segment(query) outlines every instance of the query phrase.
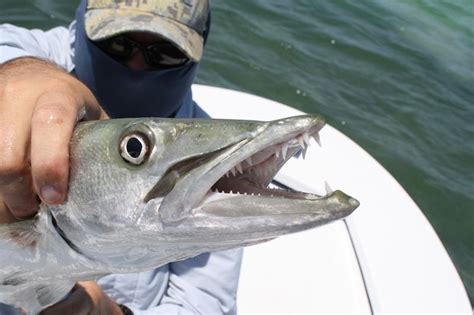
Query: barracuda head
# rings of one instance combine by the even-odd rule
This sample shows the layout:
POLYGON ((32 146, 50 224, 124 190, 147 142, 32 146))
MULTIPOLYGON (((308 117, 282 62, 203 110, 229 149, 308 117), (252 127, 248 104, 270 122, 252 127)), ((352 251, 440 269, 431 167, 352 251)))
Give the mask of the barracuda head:
POLYGON ((155 266, 209 251, 245 246, 340 219, 348 215, 358 206, 358 202, 339 191, 323 197, 305 193, 270 189, 266 188, 279 169, 291 156, 307 147, 311 137, 318 138, 318 132, 325 123, 318 116, 301 116, 269 122, 218 120, 126 119, 82 123, 76 128, 71 147, 71 177, 68 199, 65 205, 50 208, 53 222, 64 237, 79 252, 114 267, 116 272, 155 266))

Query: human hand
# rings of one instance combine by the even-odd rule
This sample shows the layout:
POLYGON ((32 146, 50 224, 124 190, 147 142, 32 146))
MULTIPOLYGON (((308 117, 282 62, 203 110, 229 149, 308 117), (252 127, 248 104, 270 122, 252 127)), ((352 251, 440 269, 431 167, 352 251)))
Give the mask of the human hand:
POLYGON ((69 142, 75 125, 79 119, 87 120, 102 119, 107 117, 88 88, 78 80, 59 67, 48 62, 34 58, 26 57, 12 60, 0 65, 0 224, 30 217, 36 213, 40 200, 49 204, 57 204, 64 201, 67 191, 69 172, 69 142))
POLYGON ((61 315, 65 314, 78 315, 121 315, 123 314, 119 306, 109 297, 102 290, 96 282, 92 281, 86 281, 77 283, 70 296, 64 300, 46 309, 39 314, 42 315, 61 315))

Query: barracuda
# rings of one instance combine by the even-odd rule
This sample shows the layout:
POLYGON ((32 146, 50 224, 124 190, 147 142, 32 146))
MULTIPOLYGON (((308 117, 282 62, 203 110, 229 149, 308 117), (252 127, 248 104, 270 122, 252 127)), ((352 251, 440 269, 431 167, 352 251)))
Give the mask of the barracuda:
POLYGON ((122 119, 80 123, 75 130, 70 149, 71 173, 67 202, 59 206, 41 205, 38 215, 31 220, 0 226, 0 302, 17 305, 30 313, 35 313, 58 301, 80 280, 94 279, 107 274, 143 271, 205 252, 227 249, 255 244, 286 234, 308 229, 343 218, 351 213, 359 205, 356 200, 339 191, 321 197, 313 194, 266 188, 285 162, 298 152, 305 151, 312 137, 318 142, 318 133, 325 123, 320 117, 307 115, 268 122, 225 120, 187 120, 146 118, 140 119, 122 119))

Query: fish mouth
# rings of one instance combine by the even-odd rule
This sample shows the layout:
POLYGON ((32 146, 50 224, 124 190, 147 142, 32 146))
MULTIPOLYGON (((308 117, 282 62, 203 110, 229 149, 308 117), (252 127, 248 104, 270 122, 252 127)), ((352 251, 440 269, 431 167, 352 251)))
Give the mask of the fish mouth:
POLYGON ((308 115, 288 118, 270 122, 246 122, 244 127, 241 122, 223 121, 221 127, 222 133, 209 135, 208 140, 216 143, 213 149, 189 156, 169 167, 165 173, 144 198, 147 205, 145 213, 159 215, 160 222, 168 226, 181 225, 186 218, 242 216, 263 217, 279 214, 285 215, 302 214, 314 214, 317 209, 323 209, 325 204, 335 204, 348 215, 358 205, 345 195, 341 200, 339 192, 322 197, 314 194, 290 190, 269 188, 269 184, 275 175, 292 156, 299 153, 304 157, 312 138, 319 144, 319 132, 325 123, 321 117, 308 115), (243 210, 243 208, 253 209, 254 213, 243 210), (239 134, 239 128, 245 130, 239 134), (232 140, 225 140, 228 136, 232 140))
MULTIPOLYGON (((305 157, 306 151, 312 142, 320 143, 319 132, 325 123, 319 116, 307 116, 288 118, 267 123, 255 122, 255 133, 251 136, 245 136, 209 152, 188 158, 173 165, 147 195, 145 201, 156 200, 162 197, 161 202, 155 201, 162 221, 172 224, 177 223, 191 216, 205 213, 214 216, 227 216, 231 212, 239 212, 242 207, 237 204, 245 199, 256 203, 260 201, 267 204, 274 203, 274 199, 310 202, 324 198, 314 194, 289 190, 269 188, 269 184, 280 169, 291 157, 298 153, 305 157), (229 206, 226 210, 223 201, 229 206)), ((255 210, 255 215, 266 215, 290 213, 294 213, 294 203, 288 202, 283 202, 264 213, 255 210)), ((303 208, 308 209, 308 205, 303 208)))
POLYGON ((242 195, 280 197, 294 199, 299 199, 306 198, 312 194, 281 188, 269 188, 268 186, 274 177, 285 163, 296 154, 300 154, 304 157, 313 137, 316 143, 320 143, 319 136, 319 129, 316 125, 312 127, 304 130, 299 130, 288 135, 282 139, 278 139, 276 143, 263 147, 257 147, 255 152, 253 152, 249 155, 241 156, 239 160, 212 185, 203 201, 211 199, 218 199, 242 195))
MULTIPOLYGON (((151 200, 164 197, 175 188, 176 183, 188 173, 204 164, 209 163, 222 157, 226 158, 233 157, 238 157, 237 162, 226 168, 217 168, 220 170, 219 179, 210 186, 202 202, 212 194, 229 195, 269 195, 277 190, 267 187, 280 168, 293 156, 297 153, 301 153, 304 158, 307 149, 310 143, 310 138, 314 138, 319 144, 319 137, 318 130, 314 129, 310 131, 304 131, 301 133, 265 147, 257 147, 255 152, 245 155, 239 156, 238 149, 249 142, 244 140, 232 144, 218 150, 201 155, 191 157, 183 161, 177 163, 168 169, 164 176, 157 182, 144 198, 144 202, 148 202, 151 200), (237 151, 229 155, 228 151, 237 151)), ((289 198, 304 197, 300 193, 288 190, 278 189, 278 193, 289 198)))

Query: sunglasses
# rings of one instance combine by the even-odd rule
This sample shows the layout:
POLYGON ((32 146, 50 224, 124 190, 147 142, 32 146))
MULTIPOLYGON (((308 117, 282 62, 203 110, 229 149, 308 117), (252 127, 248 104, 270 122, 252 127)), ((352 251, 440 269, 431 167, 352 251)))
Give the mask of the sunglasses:
POLYGON ((148 45, 141 44, 123 35, 119 35, 95 43, 97 46, 110 56, 121 63, 125 64, 138 49, 141 51, 147 64, 151 67, 155 69, 171 68, 183 65, 189 62, 191 60, 173 44, 165 41, 148 45))

